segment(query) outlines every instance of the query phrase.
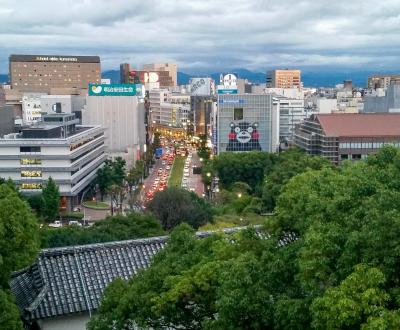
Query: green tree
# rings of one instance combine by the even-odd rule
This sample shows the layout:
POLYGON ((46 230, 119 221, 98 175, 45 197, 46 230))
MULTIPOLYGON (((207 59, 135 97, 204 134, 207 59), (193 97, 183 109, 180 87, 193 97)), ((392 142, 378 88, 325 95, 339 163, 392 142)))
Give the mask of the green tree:
POLYGON ((52 228, 44 227, 40 230, 41 248, 47 248, 98 243, 122 240, 142 238, 165 235, 159 221, 150 215, 132 214, 125 216, 119 215, 111 217, 108 217, 102 221, 96 222, 91 228, 84 228, 76 226, 72 226, 60 228, 52 228))
POLYGON ((265 152, 253 151, 251 152, 226 152, 222 153, 215 158, 212 163, 213 168, 220 180, 219 181, 223 188, 229 189, 232 184, 236 182, 242 182, 246 183, 255 191, 258 186, 262 185, 265 171, 269 171, 276 159, 276 155, 267 153, 265 152))
MULTIPOLYGON (((118 329, 126 329, 133 324, 146 328, 225 329, 369 329, 398 329, 400 324, 400 150, 386 147, 364 161, 349 163, 337 169, 327 166, 308 170, 292 177, 281 189, 274 215, 258 233, 250 229, 233 234, 228 238, 221 234, 199 239, 188 226, 180 225, 172 233, 166 249, 155 256, 151 266, 127 282, 120 281, 110 286, 98 311, 98 315, 90 322, 89 329, 107 329, 111 323, 118 329)), ((220 194, 230 205, 240 199, 232 190, 220 194)), ((230 189, 239 186, 231 182, 230 189)))
POLYGON ((272 167, 266 174, 262 195, 264 205, 267 211, 273 211, 275 207, 277 199, 283 186, 293 177, 310 169, 318 170, 324 167, 330 167, 331 165, 329 161, 321 157, 307 155, 301 150, 297 148, 290 148, 290 149, 279 154, 274 165, 272 167))
POLYGON ((42 191, 42 215, 46 221, 51 221, 55 219, 59 212, 60 196, 59 189, 54 180, 50 177, 42 191))
POLYGON ((101 201, 104 201, 104 197, 108 189, 112 184, 113 181, 112 176, 112 169, 110 165, 110 161, 106 160, 104 165, 100 168, 97 170, 96 177, 96 183, 98 186, 100 193, 101 197, 101 201))
POLYGON ((25 197, 30 206, 36 213, 39 217, 42 213, 42 211, 43 203, 42 194, 33 194, 25 197))
POLYGON ((180 225, 173 232, 166 248, 155 256, 151 267, 141 272, 128 282, 117 281, 108 287, 97 315, 89 322, 89 329, 94 330, 106 329, 112 323, 119 329, 127 329, 133 324, 147 328, 217 329, 266 329, 274 327, 274 315, 275 307, 283 291, 292 290, 294 281, 293 275, 295 271, 293 253, 296 249, 284 248, 276 252, 276 241, 262 239, 252 230, 246 230, 232 235, 227 240, 225 235, 213 235, 206 238, 198 239, 187 225, 180 225))
POLYGON ((160 221, 165 230, 170 230, 182 222, 185 222, 189 224, 194 228, 198 228, 200 226, 212 221, 212 207, 194 193, 177 187, 172 187, 156 194, 148 206, 148 210, 153 213, 156 218, 160 221))
POLYGON ((112 183, 116 185, 121 186, 123 185, 125 177, 125 169, 126 161, 124 160, 120 157, 116 157, 115 160, 110 163, 111 164, 112 174, 112 183))
POLYGON ((23 328, 22 323, 20 319, 20 314, 18 309, 10 293, 5 291, 0 288, 0 329, 15 330, 22 330, 23 328))
MULTIPOLYGON (((313 327, 317 329, 349 329, 357 327, 363 327, 367 325, 369 318, 379 318, 386 310, 386 306, 389 300, 389 294, 387 294, 383 288, 385 280, 384 275, 378 268, 370 268, 365 265, 361 264, 356 266, 354 272, 345 279, 338 287, 330 288, 320 297, 316 298, 313 302, 311 307, 313 318, 313 327)), ((398 314, 397 319, 397 325, 400 325, 400 318, 398 314)))
POLYGON ((38 251, 38 226, 37 221, 28 204, 20 198, 17 191, 11 188, 5 183, 0 186, 0 285, 5 288, 8 287, 8 282, 11 272, 18 270, 30 264, 34 259, 38 251))

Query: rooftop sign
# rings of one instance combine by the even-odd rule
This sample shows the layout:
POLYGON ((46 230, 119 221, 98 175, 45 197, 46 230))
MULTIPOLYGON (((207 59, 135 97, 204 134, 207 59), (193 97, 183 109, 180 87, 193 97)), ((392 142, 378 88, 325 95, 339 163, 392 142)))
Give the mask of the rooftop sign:
POLYGON ((100 59, 99 56, 79 56, 57 55, 10 55, 10 62, 50 62, 59 63, 57 62, 66 63, 100 63, 100 59))
POLYGON ((143 85, 139 84, 89 84, 89 96, 137 96, 141 97, 143 92, 143 85))

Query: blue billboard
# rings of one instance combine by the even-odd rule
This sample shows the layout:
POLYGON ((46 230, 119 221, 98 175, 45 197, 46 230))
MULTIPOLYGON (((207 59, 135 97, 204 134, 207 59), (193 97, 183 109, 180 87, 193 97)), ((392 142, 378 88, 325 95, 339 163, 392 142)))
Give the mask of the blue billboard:
POLYGON ((238 94, 238 93, 237 89, 218 89, 218 94, 238 94))

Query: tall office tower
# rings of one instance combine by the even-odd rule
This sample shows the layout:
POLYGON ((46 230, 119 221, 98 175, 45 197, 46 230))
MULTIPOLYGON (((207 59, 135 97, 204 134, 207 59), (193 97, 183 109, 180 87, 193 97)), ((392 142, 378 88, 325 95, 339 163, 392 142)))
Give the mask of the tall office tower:
POLYGON ((284 70, 272 70, 267 72, 266 83, 267 87, 272 88, 301 88, 301 70, 292 70, 286 69, 284 70))
POLYGON ((11 85, 12 89, 20 91, 49 93, 50 89, 55 88, 70 88, 87 89, 89 83, 100 83, 101 79, 100 57, 96 56, 64 56, 42 55, 11 55, 9 58, 9 70, 11 85))
MULTIPOLYGON (((173 86, 177 86, 177 65, 175 64, 167 63, 164 63, 160 64, 147 64, 143 65, 142 70, 145 71, 151 71, 162 72, 166 71, 172 79, 173 86)), ((160 87, 170 87, 168 86, 162 86, 160 83, 160 87)))
POLYGON ((120 83, 123 84, 127 84, 129 83, 130 69, 130 64, 128 63, 121 63, 120 66, 120 83))

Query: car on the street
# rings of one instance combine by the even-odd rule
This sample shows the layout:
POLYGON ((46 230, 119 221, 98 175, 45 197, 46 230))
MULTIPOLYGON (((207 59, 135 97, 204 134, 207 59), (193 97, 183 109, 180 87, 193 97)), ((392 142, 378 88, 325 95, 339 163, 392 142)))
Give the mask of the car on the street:
POLYGON ((76 220, 72 220, 68 222, 68 225, 80 226, 81 228, 82 224, 76 220))
POLYGON ((62 222, 57 220, 55 221, 54 222, 49 224, 49 227, 58 228, 62 227, 62 222))

